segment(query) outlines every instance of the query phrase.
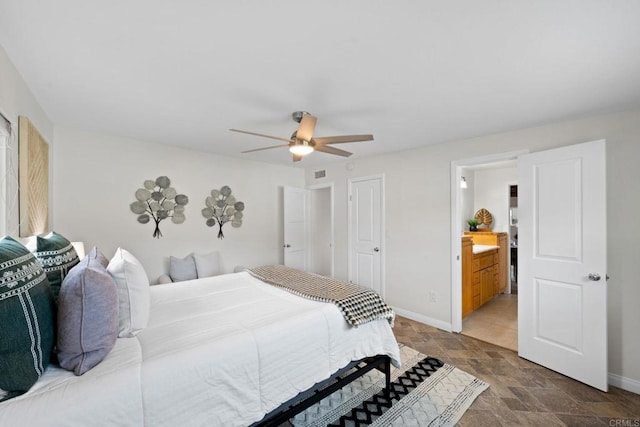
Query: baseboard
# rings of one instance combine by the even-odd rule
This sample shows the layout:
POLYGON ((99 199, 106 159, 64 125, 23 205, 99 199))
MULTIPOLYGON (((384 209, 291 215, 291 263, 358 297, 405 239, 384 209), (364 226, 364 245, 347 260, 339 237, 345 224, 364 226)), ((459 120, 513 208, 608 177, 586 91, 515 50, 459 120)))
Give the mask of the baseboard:
POLYGON ((609 385, 611 385, 633 393, 640 394, 640 381, 628 378, 623 377, 617 374, 609 373, 608 376, 608 381, 609 385))
POLYGON ((429 317, 396 307, 392 307, 396 314, 421 323, 440 329, 450 332, 452 331, 452 327, 451 323, 445 322, 435 319, 429 317))

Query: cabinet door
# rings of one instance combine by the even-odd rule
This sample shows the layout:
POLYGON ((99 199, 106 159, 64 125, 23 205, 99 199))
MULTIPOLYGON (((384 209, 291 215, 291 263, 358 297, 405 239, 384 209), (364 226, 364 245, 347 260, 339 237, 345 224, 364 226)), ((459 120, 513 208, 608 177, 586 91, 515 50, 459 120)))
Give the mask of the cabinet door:
POLYGON ((494 267, 490 267, 484 269, 480 271, 480 294, 481 298, 480 305, 484 304, 492 298, 494 293, 494 267))
POLYGON ((499 259, 497 267, 498 281, 496 294, 506 292, 510 283, 510 277, 509 270, 510 268, 508 260, 508 255, 510 250, 506 233, 504 234, 501 233, 499 237, 499 246, 500 246, 498 254, 499 255, 499 259))

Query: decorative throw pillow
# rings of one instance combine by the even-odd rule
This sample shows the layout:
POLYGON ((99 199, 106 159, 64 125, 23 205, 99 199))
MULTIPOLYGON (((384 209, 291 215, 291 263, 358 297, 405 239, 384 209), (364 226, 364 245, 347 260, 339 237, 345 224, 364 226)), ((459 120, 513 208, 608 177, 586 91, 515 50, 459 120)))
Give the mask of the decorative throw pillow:
POLYGON ((95 246, 86 257, 70 271, 63 281, 58 300, 57 355, 60 366, 80 376, 101 362, 114 346, 118 333, 118 293, 115 282, 102 263, 106 259, 95 246))
POLYGON ((71 242, 61 235, 54 232, 52 232, 43 237, 38 236, 36 239, 36 246, 33 252, 45 272, 55 299, 57 300, 62 282, 69 270, 79 262, 78 256, 71 242))
POLYGON ((217 251, 206 254, 192 254, 195 261, 196 269, 198 278, 209 277, 214 276, 220 274, 219 255, 217 251))
POLYGON ((0 389, 7 393, 0 400, 5 400, 24 393, 37 381, 48 365, 54 344, 55 322, 55 303, 45 273, 33 254, 21 244, 9 237, 3 237, 0 242, 0 389))
POLYGON ((95 256, 95 261, 96 261, 106 269, 109 263, 109 259, 104 256, 97 248, 98 247, 94 247, 89 253, 95 256))
POLYGON ((107 270, 111 275, 115 281, 118 292, 119 310, 119 337, 132 337, 146 327, 148 323, 150 311, 150 292, 149 281, 145 271, 141 263, 129 252, 122 248, 118 248, 108 265, 107 270))
POLYGON ((191 280, 198 278, 198 274, 196 269, 196 265, 193 254, 191 254, 182 259, 170 256, 170 260, 169 275, 174 282, 180 281, 191 280))

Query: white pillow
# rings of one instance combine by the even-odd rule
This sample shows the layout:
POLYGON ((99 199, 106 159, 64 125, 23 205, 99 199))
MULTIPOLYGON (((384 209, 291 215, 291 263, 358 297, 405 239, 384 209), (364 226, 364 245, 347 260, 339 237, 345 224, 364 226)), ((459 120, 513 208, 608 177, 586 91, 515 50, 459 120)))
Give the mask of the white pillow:
POLYGON ((119 337, 132 337, 146 327, 148 323, 150 311, 150 292, 149 281, 145 271, 142 265, 131 253, 124 249, 118 248, 108 265, 107 270, 113 278, 116 284, 118 291, 119 313, 119 337))
POLYGON ((194 259, 198 278, 209 277, 214 276, 220 274, 219 255, 217 251, 215 251, 208 254, 193 254, 194 259))
POLYGON ((158 284, 166 284, 171 283, 173 282, 171 278, 168 274, 163 274, 158 278, 157 283, 158 284))

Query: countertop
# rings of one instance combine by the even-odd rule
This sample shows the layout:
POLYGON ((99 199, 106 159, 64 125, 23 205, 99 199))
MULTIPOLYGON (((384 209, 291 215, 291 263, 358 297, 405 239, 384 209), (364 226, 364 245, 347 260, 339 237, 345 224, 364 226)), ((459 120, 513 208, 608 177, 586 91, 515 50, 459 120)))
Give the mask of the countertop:
POLYGON ((499 249, 499 246, 491 245, 485 245, 475 244, 472 246, 473 254, 477 254, 490 251, 495 249, 499 249))

